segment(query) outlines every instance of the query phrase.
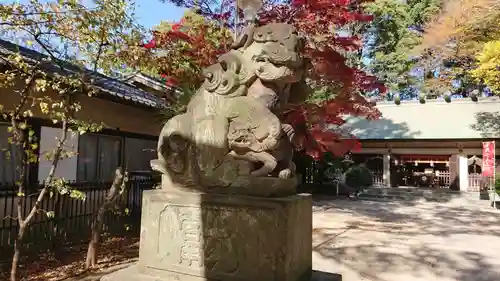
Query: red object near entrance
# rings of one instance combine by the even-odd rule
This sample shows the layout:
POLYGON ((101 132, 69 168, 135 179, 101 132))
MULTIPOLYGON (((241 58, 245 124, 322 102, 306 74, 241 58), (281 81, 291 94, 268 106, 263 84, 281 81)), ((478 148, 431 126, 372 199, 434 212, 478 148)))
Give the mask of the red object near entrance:
POLYGON ((482 145, 483 145, 482 150, 482 175, 485 177, 493 177, 495 173, 495 141, 491 141, 487 142, 483 142, 482 145))

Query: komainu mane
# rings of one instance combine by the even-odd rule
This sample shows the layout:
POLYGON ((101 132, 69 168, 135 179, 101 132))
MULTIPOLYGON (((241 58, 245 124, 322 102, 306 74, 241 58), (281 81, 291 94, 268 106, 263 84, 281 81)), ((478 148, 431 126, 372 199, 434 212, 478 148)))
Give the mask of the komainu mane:
POLYGON ((249 26, 236 41, 232 50, 221 56, 217 63, 205 69, 203 73, 205 79, 203 84, 188 104, 186 113, 174 117, 165 124, 161 132, 158 144, 158 159, 151 161, 153 169, 163 174, 162 188, 189 188, 209 192, 269 196, 293 194, 296 186, 295 167, 292 161, 294 132, 290 125, 282 123, 281 112, 292 99, 296 101, 306 95, 302 93, 292 93, 294 86, 303 83, 304 61, 300 54, 304 42, 291 24, 271 23, 260 27, 249 26))

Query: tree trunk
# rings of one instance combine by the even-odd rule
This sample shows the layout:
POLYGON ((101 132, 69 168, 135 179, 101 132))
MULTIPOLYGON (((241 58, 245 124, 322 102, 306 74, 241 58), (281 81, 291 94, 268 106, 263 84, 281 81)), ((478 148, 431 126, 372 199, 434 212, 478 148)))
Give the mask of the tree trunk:
POLYGON ((22 243, 25 233, 34 217, 38 211, 45 196, 49 190, 49 185, 52 181, 66 140, 68 130, 67 126, 68 120, 66 119, 62 121, 62 133, 61 137, 58 141, 54 153, 49 174, 46 179, 44 186, 40 192, 34 205, 25 218, 23 212, 25 205, 25 193, 28 189, 26 187, 26 163, 29 163, 26 158, 26 151, 21 152, 25 145, 29 143, 26 139, 26 131, 18 126, 22 120, 19 116, 22 109, 26 104, 31 90, 37 76, 39 64, 33 69, 31 76, 26 83, 26 85, 20 94, 21 98, 20 102, 10 116, 11 126, 13 130, 13 143, 20 149, 16 149, 17 159, 21 159, 21 164, 17 167, 19 170, 19 178, 17 208, 17 219, 19 227, 18 233, 14 245, 14 252, 11 267, 10 281, 17 281, 17 271, 20 260, 22 243))
POLYGON ((85 267, 87 269, 94 267, 97 263, 97 257, 100 237, 103 224, 104 217, 105 211, 103 207, 104 203, 99 209, 98 213, 92 224, 90 241, 89 243, 86 260, 85 267))
POLYGON ((98 211, 93 220, 91 228, 91 235, 90 239, 86 258, 85 269, 96 266, 97 262, 97 258, 101 232, 103 226, 104 220, 104 216, 109 207, 114 204, 119 194, 120 196, 119 190, 124 188, 127 181, 127 174, 124 175, 121 167, 116 169, 115 176, 113 183, 108 192, 103 204, 100 206, 98 211))
POLYGON ((19 228, 19 231, 14 244, 14 254, 12 260, 10 276, 10 281, 17 281, 17 271, 20 259, 21 251, 20 246, 21 248, 22 242, 22 238, 23 240, 25 230, 27 225, 23 224, 21 224, 19 228))
MULTIPOLYGON (((101 205, 96 216, 95 217, 91 229, 91 235, 87 253, 85 268, 87 269, 93 267, 97 264, 97 257, 100 238, 102 228, 104 220, 104 216, 107 209, 109 205, 109 200, 108 202, 109 194, 105 202, 101 205)), ((109 192, 110 193, 113 188, 119 189, 116 187, 112 186, 109 192)))

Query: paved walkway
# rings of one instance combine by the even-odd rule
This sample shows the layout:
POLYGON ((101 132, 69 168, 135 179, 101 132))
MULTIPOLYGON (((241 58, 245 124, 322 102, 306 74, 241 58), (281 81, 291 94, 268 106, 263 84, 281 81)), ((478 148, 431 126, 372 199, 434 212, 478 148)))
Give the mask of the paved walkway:
POLYGON ((460 198, 444 203, 418 202, 409 203, 403 202, 335 201, 316 201, 314 209, 313 256, 314 269, 341 274, 344 281, 499 281, 500 277, 500 213, 486 206, 487 202, 476 202, 460 198))

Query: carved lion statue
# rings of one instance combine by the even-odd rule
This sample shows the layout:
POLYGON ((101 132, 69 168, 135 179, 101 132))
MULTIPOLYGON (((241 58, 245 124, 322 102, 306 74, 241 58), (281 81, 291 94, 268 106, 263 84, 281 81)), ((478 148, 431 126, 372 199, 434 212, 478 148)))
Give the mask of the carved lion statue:
POLYGON ((162 173, 162 188, 187 188, 196 189, 206 192, 215 192, 265 196, 293 194, 296 186, 295 167, 292 161, 293 149, 291 140, 294 134, 290 125, 281 123, 281 111, 292 99, 290 91, 294 84, 303 82, 304 62, 300 52, 303 47, 302 39, 291 25, 279 23, 273 23, 262 26, 250 26, 245 29, 235 43, 232 50, 221 56, 217 63, 205 69, 203 73, 205 80, 203 84, 190 101, 184 114, 175 116, 164 125, 158 141, 158 159, 151 161, 152 168, 162 173))

